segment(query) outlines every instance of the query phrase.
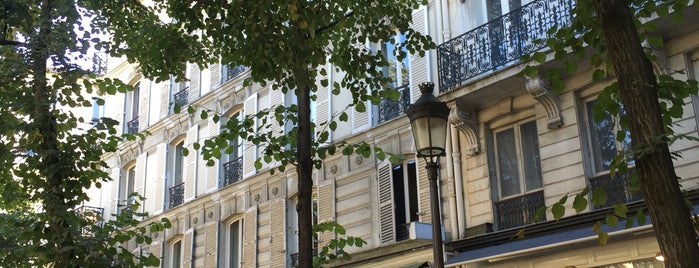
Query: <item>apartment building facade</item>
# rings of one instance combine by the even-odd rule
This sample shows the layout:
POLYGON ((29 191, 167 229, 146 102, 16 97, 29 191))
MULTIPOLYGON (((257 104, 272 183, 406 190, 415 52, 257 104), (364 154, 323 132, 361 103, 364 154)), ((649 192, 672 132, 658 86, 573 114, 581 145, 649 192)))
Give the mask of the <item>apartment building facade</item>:
MULTIPOLYGON (((532 222, 534 213, 542 206, 550 206, 566 194, 603 186, 611 201, 627 202, 632 210, 640 208, 639 196, 625 192, 627 181, 622 175, 610 181, 609 162, 628 143, 613 140, 618 126, 610 116, 600 121, 592 120, 592 107, 598 94, 611 80, 592 83, 591 71, 582 60, 578 72, 565 76, 566 90, 556 94, 545 79, 528 79, 518 75, 527 63, 520 61, 522 55, 546 48, 533 41, 544 37, 549 26, 568 22, 575 0, 479 1, 435 0, 413 12, 413 28, 432 36, 439 47, 422 57, 412 56, 403 61, 391 60, 391 73, 402 97, 398 101, 384 100, 380 105, 369 105, 366 113, 349 112, 350 118, 331 133, 331 141, 368 142, 387 151, 406 156, 397 164, 372 157, 333 155, 314 174, 314 211, 318 222, 335 220, 347 229, 347 234, 365 239, 366 246, 346 249, 353 254, 352 260, 332 262, 334 267, 424 267, 432 261, 429 193, 424 161, 415 157, 413 138, 404 109, 419 97, 418 83, 434 81, 436 95, 451 107, 447 146, 440 170, 440 203, 447 267, 615 267, 627 263, 659 265, 654 258, 659 251, 649 224, 628 228, 610 229, 610 245, 598 246, 591 225, 603 218, 607 207, 589 208, 578 216, 569 205, 564 219, 555 222, 550 213, 539 223, 532 222), (511 239, 525 227, 525 239, 511 239)), ((133 247, 134 251, 149 252, 161 257, 161 267, 293 267, 297 254, 297 179, 294 167, 271 174, 272 163, 257 169, 254 163, 263 151, 243 140, 233 141, 235 147, 209 166, 192 144, 220 134, 227 119, 244 117, 279 105, 293 104, 296 98, 257 84, 242 85, 250 70, 243 66, 216 64, 202 70, 194 65, 188 66, 186 83, 176 80, 157 83, 141 77, 135 65, 113 59, 107 75, 134 86, 135 90, 120 95, 105 96, 104 115, 121 121, 122 133, 149 133, 142 138, 121 143, 117 153, 105 155, 113 180, 90 192, 94 198, 86 206, 104 209, 104 215, 116 214, 134 191, 146 198, 141 209, 151 215, 144 223, 166 217, 173 223, 172 229, 152 234, 153 242, 149 246, 133 247), (221 115, 223 120, 202 119, 198 113, 204 109, 221 115), (195 113, 174 111, 191 106, 195 113)), ((695 20, 698 10, 691 6, 684 22, 661 21, 664 49, 655 53, 661 60, 657 70, 685 79, 698 79, 699 70, 699 29, 695 20)), ((684 140, 673 143, 671 150, 682 154, 674 163, 684 189, 693 190, 699 180, 699 142, 684 140)), ((315 123, 326 122, 349 105, 350 93, 335 95, 319 84, 313 110, 315 123)), ((683 117, 673 127, 679 133, 697 137, 699 98, 687 98, 683 117)), ((342 76, 329 64, 325 66, 331 84, 342 76)), ((391 51, 390 42, 371 45, 377 51, 391 51)), ((317 237, 320 244, 332 237, 329 233, 317 237)))

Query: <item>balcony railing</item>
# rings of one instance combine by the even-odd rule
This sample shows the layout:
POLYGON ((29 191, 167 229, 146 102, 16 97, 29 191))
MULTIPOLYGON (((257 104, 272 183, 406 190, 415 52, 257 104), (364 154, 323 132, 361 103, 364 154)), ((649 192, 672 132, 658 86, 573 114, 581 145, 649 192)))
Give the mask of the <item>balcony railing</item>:
POLYGON ((408 84, 406 84, 396 89, 399 92, 400 96, 398 100, 384 99, 382 101, 379 105, 379 115, 378 122, 379 124, 388 121, 404 114, 410 104, 410 89, 408 84))
POLYGON ((243 172, 242 167, 242 157, 238 157, 228 162, 223 164, 224 177, 223 180, 223 186, 226 186, 236 182, 242 179, 243 172))
POLYGON ((169 188, 169 208, 173 208, 182 204, 184 200, 184 187, 185 183, 183 182, 181 183, 176 185, 169 188))
POLYGON ((134 134, 138 133, 139 127, 139 118, 137 117, 127 122, 127 134, 134 134))
MULTIPOLYGON (((523 226, 529 223, 533 223, 537 211, 545 205, 543 190, 534 192, 501 201, 495 203, 499 230, 503 230, 523 226)), ((537 220, 546 221, 544 214, 542 218, 537 220)))
POLYGON ((628 192, 628 188, 630 184, 628 175, 618 175, 612 180, 609 173, 601 176, 593 177, 589 179, 591 191, 594 195, 594 191, 603 191, 606 195, 606 201, 604 204, 593 207, 596 209, 600 209, 609 207, 619 203, 627 203, 640 200, 642 199, 640 192, 628 192))
POLYGON ((188 96, 189 90, 185 86, 185 88, 181 90, 173 95, 173 104, 177 107, 181 109, 183 107, 189 102, 188 96))
POLYGON ((290 259, 289 259, 291 267, 297 267, 299 262, 299 253, 292 253, 289 255, 290 259))
POLYGON ((241 65, 233 66, 227 65, 226 71, 224 72, 223 77, 223 82, 225 82, 230 80, 240 75, 249 69, 248 68, 248 67, 241 65))
POLYGON ((100 226, 103 220, 104 208, 100 207, 88 206, 81 206, 76 209, 77 214, 78 213, 85 218, 98 224, 100 226))
POLYGON ((402 224, 398 224, 396 227, 396 241, 401 241, 405 240, 410 239, 410 229, 411 223, 404 223, 402 224))
POLYGON ((536 0, 528 4, 514 10, 468 32, 454 38, 438 46, 437 51, 439 83, 441 93, 447 92, 481 74, 503 68, 517 61, 523 56, 541 49, 547 45, 543 41, 549 36, 548 30, 554 27, 565 27, 571 24, 572 17, 571 10, 575 5, 575 0, 536 0))

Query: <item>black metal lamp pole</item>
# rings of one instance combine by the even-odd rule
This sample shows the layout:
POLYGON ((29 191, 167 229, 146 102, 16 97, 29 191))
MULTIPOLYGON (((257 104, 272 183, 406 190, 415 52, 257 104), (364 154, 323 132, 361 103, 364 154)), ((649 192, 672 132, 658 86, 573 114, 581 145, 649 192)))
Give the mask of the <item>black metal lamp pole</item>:
POLYGON ((434 267, 440 268, 444 267, 443 249, 443 244, 441 232, 441 217, 438 187, 439 156, 445 156, 446 133, 449 110, 447 104, 438 100, 432 93, 434 89, 434 83, 426 82, 419 85, 422 94, 420 98, 413 103, 406 112, 410 120, 417 152, 417 156, 425 159, 427 172, 430 186, 430 195, 432 228, 434 267))

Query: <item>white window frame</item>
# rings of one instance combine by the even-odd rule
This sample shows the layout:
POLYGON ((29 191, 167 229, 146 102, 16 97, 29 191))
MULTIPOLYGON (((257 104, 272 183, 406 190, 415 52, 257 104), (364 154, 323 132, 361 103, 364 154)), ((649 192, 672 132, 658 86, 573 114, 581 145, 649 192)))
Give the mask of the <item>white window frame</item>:
POLYGON ((183 262, 183 240, 179 239, 166 244, 166 251, 164 255, 163 264, 163 268, 183 268, 182 260, 183 262), (179 246, 178 254, 179 258, 179 263, 174 258, 174 253, 177 247, 179 246))
MULTIPOLYGON (((522 133, 521 131, 522 125, 532 123, 536 125, 536 121, 532 119, 533 120, 523 120, 510 124, 493 129, 492 128, 493 140, 493 146, 495 173, 498 186, 497 192, 499 200, 503 200, 517 197, 543 189, 543 173, 541 170, 541 159, 539 159, 539 177, 542 181, 540 187, 527 190, 527 187, 523 160, 525 156, 523 151, 522 140, 522 133), (499 150, 497 134, 508 130, 513 129, 514 134, 518 176, 519 184, 519 193, 506 196, 503 196, 502 185, 501 164, 498 155, 499 150)), ((538 143, 538 127, 537 129, 537 145, 538 143)), ((535 148, 538 150, 541 148, 535 148)))
POLYGON ((241 261, 243 260, 243 237, 244 221, 242 217, 236 217, 223 225, 225 229, 221 232, 222 236, 220 241, 222 241, 223 247, 220 247, 220 258, 218 262, 220 268, 242 267, 241 261), (231 252, 231 248, 233 245, 233 241, 231 240, 232 232, 231 228, 232 228, 234 224, 237 224, 237 241, 235 241, 237 244, 237 262, 236 266, 233 266, 231 252))

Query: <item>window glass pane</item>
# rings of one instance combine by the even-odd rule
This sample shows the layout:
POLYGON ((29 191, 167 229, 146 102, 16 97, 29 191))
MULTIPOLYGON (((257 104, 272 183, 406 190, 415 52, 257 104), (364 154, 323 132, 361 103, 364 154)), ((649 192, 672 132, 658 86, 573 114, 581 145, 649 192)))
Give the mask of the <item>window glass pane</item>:
POLYGON ((521 136, 523 168, 525 177, 526 190, 528 191, 543 187, 542 182, 539 147, 537 130, 535 120, 524 124, 520 126, 521 136))
POLYGON ((589 101, 586 105, 588 123, 592 155, 592 160, 595 173, 606 171, 610 169, 610 165, 617 152, 616 148, 614 124, 611 115, 607 114, 599 121, 595 121, 594 114, 592 109, 595 101, 589 101))
POLYGON ((175 268, 179 268, 180 267, 181 259, 181 241, 177 241, 173 246, 172 253, 173 256, 172 259, 171 267, 175 268))
POLYGON ((229 255, 229 267, 234 268, 240 267, 239 266, 239 222, 237 221, 230 225, 230 230, 229 228, 230 235, 229 240, 230 238, 229 255))
POLYGON ((496 148, 498 171, 501 193, 501 197, 505 197, 521 193, 520 189, 519 172, 518 167, 514 129, 511 128, 496 134, 496 148))
POLYGON ((174 154, 174 185, 176 185, 182 182, 183 170, 183 144, 181 143, 176 146, 174 154))

